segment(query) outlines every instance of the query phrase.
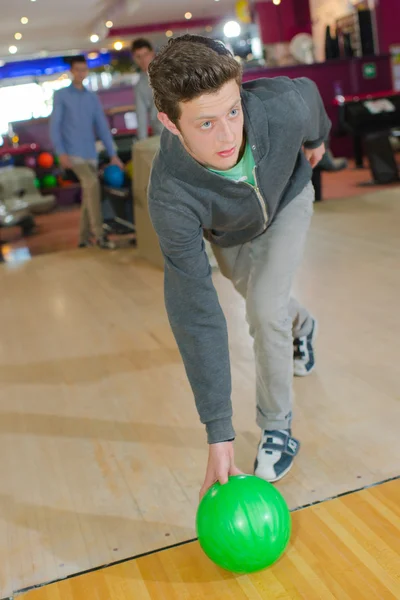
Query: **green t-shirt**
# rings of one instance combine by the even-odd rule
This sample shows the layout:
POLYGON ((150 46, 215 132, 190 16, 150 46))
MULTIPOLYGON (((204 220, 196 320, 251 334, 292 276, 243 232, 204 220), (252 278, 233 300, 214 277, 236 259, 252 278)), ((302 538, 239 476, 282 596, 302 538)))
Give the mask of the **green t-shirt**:
POLYGON ((242 158, 235 166, 228 170, 222 171, 211 169, 210 170, 222 176, 235 181, 239 182, 243 181, 255 186, 254 172, 255 162, 251 150, 250 146, 247 142, 244 154, 242 158))

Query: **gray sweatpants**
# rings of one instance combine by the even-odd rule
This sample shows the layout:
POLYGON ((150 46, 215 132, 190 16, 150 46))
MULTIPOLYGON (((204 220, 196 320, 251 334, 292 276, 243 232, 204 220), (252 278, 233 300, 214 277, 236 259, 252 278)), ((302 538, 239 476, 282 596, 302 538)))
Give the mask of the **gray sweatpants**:
POLYGON ((301 261, 313 210, 314 190, 310 182, 301 193, 280 212, 266 232, 252 241, 241 246, 230 248, 212 247, 222 273, 232 281, 236 289, 246 299, 246 315, 254 345, 256 372, 257 423, 263 429, 272 430, 290 428, 292 415, 293 339, 310 333, 312 329, 312 316, 291 295, 291 289, 296 271, 301 261))

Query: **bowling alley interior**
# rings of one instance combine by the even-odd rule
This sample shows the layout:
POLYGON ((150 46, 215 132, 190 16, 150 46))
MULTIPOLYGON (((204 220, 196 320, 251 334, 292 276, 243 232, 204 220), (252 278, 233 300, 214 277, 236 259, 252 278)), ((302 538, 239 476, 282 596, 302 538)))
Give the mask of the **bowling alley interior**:
MULTIPOLYGON (((9 2, 0 25, 0 600, 399 600, 400 596, 400 389, 398 373, 400 322, 400 0, 20 0, 9 2), (283 305, 287 311, 290 294, 312 314, 313 333, 291 334, 286 390, 292 401, 287 425, 259 429, 260 369, 268 386, 282 375, 263 367, 280 362, 281 342, 271 344, 257 361, 257 342, 248 320, 249 294, 245 300, 221 267, 213 242, 221 233, 199 220, 201 258, 209 274, 185 271, 156 228, 166 232, 172 217, 161 224, 154 222, 150 200, 160 161, 173 142, 198 175, 195 184, 181 183, 193 203, 226 174, 212 174, 190 149, 183 128, 169 131, 153 95, 155 66, 165 47, 186 34, 200 37, 241 65, 243 89, 310 84, 309 130, 315 133, 297 143, 297 126, 259 128, 258 139, 268 139, 270 152, 253 171, 264 184, 237 183, 266 214, 265 229, 244 241, 239 253, 272 236, 295 200, 269 215, 272 196, 282 202, 296 175, 289 176, 282 190, 268 165, 280 137, 299 145, 293 174, 301 163, 313 185, 312 216, 290 290, 285 287, 283 305), (211 439, 198 405, 214 414, 231 405, 234 434, 211 439), (278 455, 288 465, 280 475, 263 477, 258 460, 278 455), (173 295, 180 314, 173 316, 167 298, 173 295), (224 457, 212 471, 216 453, 229 451, 224 457), (219 318, 209 308, 209 299, 215 297, 219 318), (329 134, 322 133, 321 122, 330 122, 329 134), (228 388, 231 381, 230 399, 217 394, 228 388), (197 357, 195 366, 184 361, 188 355, 197 357), (295 371, 300 359, 304 372, 295 371)), ((278 279, 287 280, 284 254, 295 243, 291 231, 281 230, 281 251, 265 255, 265 264, 275 263, 276 279, 266 286, 265 297, 281 294, 278 279)), ((208 117, 218 136, 228 135, 228 117, 208 117)), ((278 118, 277 101, 267 94, 264 107, 270 123, 278 118)), ((185 218, 180 199, 168 193, 159 203, 179 203, 166 209, 185 218)), ((185 170, 178 163, 176 173, 163 172, 164 178, 180 182, 185 170)), ((220 197, 213 190, 208 199, 211 214, 220 197)), ((240 134, 250 150, 246 117, 240 134)), ((182 113, 200 99, 180 102, 182 113)), ((225 233, 233 230, 227 208, 225 233)), ((173 248, 185 248, 185 236, 173 248)))

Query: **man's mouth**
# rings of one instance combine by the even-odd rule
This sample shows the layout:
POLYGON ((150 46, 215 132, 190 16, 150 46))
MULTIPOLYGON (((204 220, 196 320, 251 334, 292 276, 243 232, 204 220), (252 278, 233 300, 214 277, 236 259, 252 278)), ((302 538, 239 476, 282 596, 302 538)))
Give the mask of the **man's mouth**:
POLYGON ((236 147, 233 147, 233 148, 220 152, 218 152, 218 156, 219 156, 222 158, 227 158, 232 157, 236 149, 236 147))

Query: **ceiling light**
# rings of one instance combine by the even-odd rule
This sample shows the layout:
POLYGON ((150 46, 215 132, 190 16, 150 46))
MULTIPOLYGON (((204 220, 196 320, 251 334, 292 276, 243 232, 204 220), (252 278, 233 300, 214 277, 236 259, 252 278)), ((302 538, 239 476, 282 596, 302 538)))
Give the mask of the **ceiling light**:
POLYGON ((30 21, 29 20, 27 17, 22 17, 21 19, 21 23, 25 25, 26 24, 30 21))
POLYGON ((213 28, 213 27, 209 25, 205 27, 205 31, 208 32, 212 32, 213 28))
POLYGON ((188 21, 189 20, 192 18, 192 13, 188 12, 185 13, 185 17, 188 21))
POLYGON ((17 53, 17 49, 18 50, 16 46, 13 45, 9 47, 9 52, 10 54, 14 54, 17 53))
POLYGON ((15 32, 14 38, 17 40, 21 40, 22 38, 22 34, 17 32, 16 34, 15 32))
POLYGON ((90 52, 88 55, 88 59, 93 60, 97 59, 99 55, 98 52, 90 52))
POLYGON ((165 35, 168 37, 172 37, 173 35, 173 31, 171 30, 167 30, 165 35))
POLYGON ((35 2, 37 0, 32 0, 30 1, 35 2))
POLYGON ((90 41, 93 43, 95 43, 99 41, 99 36, 96 34, 92 34, 90 37, 90 41))
POLYGON ((118 51, 122 50, 123 46, 123 43, 120 41, 118 41, 114 43, 114 49, 118 51))
POLYGON ((112 28, 113 26, 113 22, 110 20, 108 20, 105 24, 107 28, 112 28))
POLYGON ((273 4, 277 6, 281 4, 281 0, 273 0, 273 4))
POLYGON ((241 28, 239 23, 235 21, 230 21, 225 24, 224 29, 224 35, 229 38, 237 37, 239 36, 241 32, 241 28))

